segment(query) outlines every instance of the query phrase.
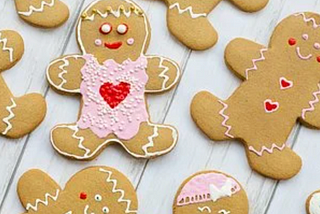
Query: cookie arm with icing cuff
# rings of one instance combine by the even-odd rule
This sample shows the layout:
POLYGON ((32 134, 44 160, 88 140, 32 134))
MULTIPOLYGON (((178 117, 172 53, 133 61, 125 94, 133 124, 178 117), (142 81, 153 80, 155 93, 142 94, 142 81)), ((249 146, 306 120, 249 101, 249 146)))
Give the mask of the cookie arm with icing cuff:
POLYGON ((320 99, 320 83, 319 83, 317 88, 316 89, 312 94, 312 97, 309 102, 307 107, 302 110, 301 117, 300 117, 302 124, 303 124, 311 128, 313 128, 320 129, 320 107, 319 103, 320 99))
POLYGON ((250 77, 250 73, 258 69, 257 64, 265 59, 264 54, 268 49, 261 45, 246 39, 239 38, 231 41, 227 46, 225 52, 225 59, 226 63, 230 70, 232 70, 240 79, 245 80, 250 77))
POLYGON ((262 9, 266 6, 269 1, 269 0, 236 0, 229 0, 240 9, 246 12, 256 12, 262 9))
POLYGON ((81 58, 83 57, 79 55, 68 55, 55 60, 51 62, 47 69, 47 78, 50 84, 51 85, 56 89, 63 92, 70 93, 80 93, 80 85, 82 80, 81 77, 81 73, 80 71, 82 67, 83 67, 85 63, 85 59, 81 58))
POLYGON ((159 56, 147 56, 148 61, 147 72, 149 79, 146 86, 146 93, 154 93, 163 92, 169 90, 174 86, 176 85, 180 78, 181 72, 179 67, 177 63, 167 58, 159 56))

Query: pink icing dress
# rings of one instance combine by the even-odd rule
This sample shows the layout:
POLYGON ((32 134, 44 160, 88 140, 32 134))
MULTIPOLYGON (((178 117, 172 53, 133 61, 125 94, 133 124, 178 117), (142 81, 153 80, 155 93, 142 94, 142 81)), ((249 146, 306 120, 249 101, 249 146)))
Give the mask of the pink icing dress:
POLYGON ((80 91, 83 97, 83 105, 81 115, 77 124, 81 130, 89 128, 100 138, 104 138, 113 132, 119 139, 128 140, 134 137, 139 132, 140 123, 148 121, 148 114, 145 102, 145 86, 148 80, 148 75, 146 74, 147 62, 147 58, 143 56, 139 57, 136 61, 127 60, 120 64, 111 59, 107 60, 101 65, 93 55, 87 54, 82 57, 87 61, 81 70, 82 76, 82 82, 80 87, 80 91))

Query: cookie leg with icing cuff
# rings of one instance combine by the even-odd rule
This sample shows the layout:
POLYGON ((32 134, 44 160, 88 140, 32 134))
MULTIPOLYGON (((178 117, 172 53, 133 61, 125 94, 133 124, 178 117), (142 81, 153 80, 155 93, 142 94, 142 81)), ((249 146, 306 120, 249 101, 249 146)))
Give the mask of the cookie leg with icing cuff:
POLYGON ((246 12, 254 12, 258 11, 262 9, 266 6, 269 1, 270 0, 254 0, 256 1, 248 0, 229 0, 240 9, 246 12))
POLYGON ((181 42, 188 47, 194 50, 204 50, 209 48, 215 45, 218 39, 218 35, 216 31, 208 20, 207 16, 211 11, 221 0, 205 1, 197 1, 187 2, 168 0, 169 8, 167 13, 167 17, 168 27, 172 34, 181 42))
POLYGON ((195 122, 200 128, 210 139, 215 140, 219 140, 219 141, 231 139, 235 137, 232 132, 232 127, 228 123, 229 117, 227 113, 228 105, 225 101, 220 100, 210 93, 205 91, 204 91, 197 94, 193 99, 191 105, 191 113, 192 117, 195 122))

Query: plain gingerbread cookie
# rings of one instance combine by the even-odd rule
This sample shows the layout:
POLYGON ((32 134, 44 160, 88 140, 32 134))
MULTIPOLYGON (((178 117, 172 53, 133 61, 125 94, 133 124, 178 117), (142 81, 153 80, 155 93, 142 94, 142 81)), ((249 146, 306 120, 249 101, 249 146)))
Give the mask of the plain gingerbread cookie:
POLYGON ((44 28, 52 28, 57 27, 61 25, 66 22, 69 17, 69 10, 67 6, 63 2, 59 0, 15 0, 16 9, 19 16, 25 21, 33 25, 44 28))
POLYGON ((64 190, 50 177, 45 173, 39 170, 30 170, 23 174, 18 183, 17 191, 21 202, 28 214, 94 214, 113 214, 137 214, 138 206, 137 196, 134 188, 129 180, 121 173, 113 168, 96 166, 84 169, 73 176, 67 183, 64 190))
MULTIPOLYGON (((164 0, 168 8, 167 17, 167 24, 170 31, 178 40, 191 49, 196 50, 204 50, 209 48, 215 45, 218 39, 218 34, 209 21, 207 15, 223 0, 164 0)), ((260 10, 265 7, 269 0, 229 0, 236 6, 243 11, 248 12, 255 12, 260 10)))
MULTIPOLYGON (((10 138, 19 138, 33 131, 44 119, 46 112, 46 102, 42 95, 33 93, 19 97, 14 97, 1 75, 0 76, 0 122, 0 134, 10 138)), ((17 32, 9 30, 0 31, 0 72, 7 70, 14 66, 22 57, 24 52, 24 43, 22 37, 17 32)))
POLYGON ((155 124, 151 122, 146 103, 145 94, 159 93, 169 90, 178 82, 180 75, 180 68, 176 63, 167 58, 157 56, 145 55, 149 42, 151 34, 149 23, 145 13, 133 2, 129 0, 98 0, 89 5, 84 11, 79 21, 77 29, 77 38, 82 54, 64 56, 52 62, 49 66, 47 72, 48 81, 54 89, 66 93, 81 95, 81 106, 78 123, 57 125, 51 132, 51 141, 54 148, 62 155, 80 160, 90 160, 96 157, 104 148, 113 143, 117 143, 123 146, 126 151, 137 158, 153 158, 170 152, 176 144, 178 137, 176 129, 170 126, 161 124, 155 124))
POLYGON ((205 171, 196 174, 187 179, 180 187, 176 196, 173 208, 173 214, 211 214, 249 214, 249 208, 248 199, 246 193, 240 184, 240 183, 230 176, 220 172, 214 171, 205 171))
POLYGON ((319 14, 311 13, 298 13, 283 20, 275 29, 268 47, 243 39, 236 39, 227 46, 225 53, 225 60, 230 69, 240 78, 244 81, 236 91, 225 101, 218 98, 208 92, 201 92, 194 97, 191 106, 191 115, 198 126, 208 137, 214 140, 225 140, 236 139, 242 141, 245 147, 249 163, 253 169, 265 176, 277 179, 288 179, 296 175, 300 170, 302 163, 300 157, 287 146, 286 142, 297 121, 311 128, 320 128, 320 110, 319 106, 320 84, 320 29, 318 24, 320 20, 319 14))

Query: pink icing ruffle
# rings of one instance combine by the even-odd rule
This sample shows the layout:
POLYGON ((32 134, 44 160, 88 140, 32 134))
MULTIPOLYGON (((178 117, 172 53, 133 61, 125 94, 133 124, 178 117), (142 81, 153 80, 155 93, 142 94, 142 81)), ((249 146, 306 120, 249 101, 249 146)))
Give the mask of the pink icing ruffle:
POLYGON ((101 66, 93 55, 88 54, 83 56, 86 61, 86 63, 81 70, 83 80, 80 87, 80 90, 83 97, 83 106, 80 118, 77 124, 82 129, 90 128, 99 138, 104 138, 113 133, 120 139, 128 140, 132 138, 138 133, 141 123, 148 121, 148 114, 145 102, 145 86, 148 80, 148 77, 146 73, 147 62, 147 58, 143 56, 139 58, 134 62, 129 59, 120 64, 119 64, 112 59, 106 60, 101 66), (107 83, 111 83, 114 85, 118 85, 122 83, 130 84, 130 92, 120 104, 113 108, 107 103, 100 93, 101 86, 107 83))

